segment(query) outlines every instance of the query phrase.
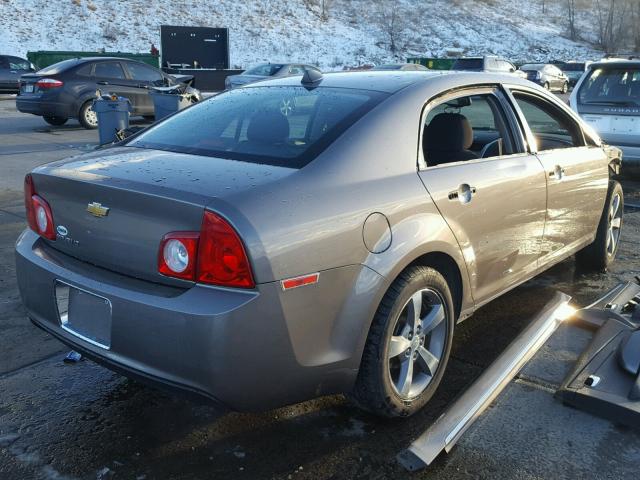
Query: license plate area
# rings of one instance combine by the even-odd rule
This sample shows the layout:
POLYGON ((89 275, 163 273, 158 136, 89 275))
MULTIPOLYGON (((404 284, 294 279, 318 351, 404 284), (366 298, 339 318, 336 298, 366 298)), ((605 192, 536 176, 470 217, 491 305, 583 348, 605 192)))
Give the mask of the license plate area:
POLYGON ((66 331, 92 344, 105 349, 110 349, 111 341, 112 306, 110 301, 105 298, 67 284, 58 280, 55 284, 55 295, 60 325, 66 331))
POLYGON ((33 93, 34 91, 34 85, 32 84, 28 84, 24 85, 24 92, 27 93, 33 93))

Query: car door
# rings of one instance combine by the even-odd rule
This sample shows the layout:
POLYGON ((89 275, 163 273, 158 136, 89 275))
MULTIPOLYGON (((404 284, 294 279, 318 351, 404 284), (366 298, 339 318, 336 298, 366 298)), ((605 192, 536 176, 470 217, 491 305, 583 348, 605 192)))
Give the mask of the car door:
POLYGON ((543 249, 540 262, 542 268, 562 259, 588 244, 593 240, 602 211, 608 186, 608 162, 604 151, 584 134, 580 125, 569 109, 551 95, 545 95, 525 87, 512 87, 510 92, 527 137, 531 151, 535 153, 545 169, 547 184, 547 214, 543 240, 543 249))
POLYGON ((538 159, 525 151, 524 140, 508 102, 498 87, 468 90, 449 94, 428 103, 424 116, 422 144, 419 175, 437 207, 453 231, 465 258, 470 275, 472 294, 477 304, 485 303, 502 292, 528 279, 535 273, 540 254, 546 209, 546 184, 544 171, 538 159), (455 117, 464 124, 465 118, 471 128, 472 140, 455 125, 439 125, 435 120, 440 114, 449 121, 455 117), (465 143, 463 151, 442 157, 442 151, 461 139, 465 143), (468 159, 456 161, 458 157, 468 159))
POLYGON ((133 88, 136 88, 135 98, 136 112, 141 115, 154 115, 154 110, 153 101, 148 88, 152 86, 162 86, 164 82, 164 77, 161 71, 150 66, 139 62, 125 62, 125 66, 128 74, 128 78, 132 83, 133 88))
POLYGON ((133 87, 131 81, 127 79, 124 69, 119 61, 110 61, 106 60, 96 62, 93 75, 97 83, 106 81, 107 85, 97 85, 103 93, 114 93, 118 95, 129 99, 133 107, 135 114, 136 106, 136 97, 139 89, 133 87))

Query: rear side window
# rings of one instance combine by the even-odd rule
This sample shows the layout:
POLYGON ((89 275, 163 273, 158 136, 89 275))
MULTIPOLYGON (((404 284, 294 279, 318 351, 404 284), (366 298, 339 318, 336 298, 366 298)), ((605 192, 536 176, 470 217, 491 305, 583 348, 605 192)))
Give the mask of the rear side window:
POLYGON ((76 70, 76 74, 81 76, 90 77, 92 74, 92 70, 93 64, 89 63, 87 63, 81 67, 76 70))
POLYGON ((520 92, 513 92, 513 95, 535 138, 538 151, 542 151, 563 148, 568 148, 584 146, 585 144, 581 129, 577 123, 558 107, 543 99, 536 96, 520 92))
POLYGON ((160 72, 149 66, 140 63, 128 62, 126 65, 129 72, 134 80, 152 82, 157 82, 162 80, 163 78, 160 72))
POLYGON ((497 157, 514 153, 512 137, 498 98, 493 94, 478 94, 450 99, 431 108, 425 119, 423 129, 423 151, 428 167, 432 166, 477 159, 497 157))
POLYGON ((9 68, 9 63, 7 58, 2 56, 0 56, 0 68, 6 69, 9 68))
POLYGON ((245 71, 244 74, 262 76, 271 76, 276 74, 283 66, 282 64, 261 64, 245 71))
POLYGON ((297 168, 301 168, 312 160, 356 121, 388 95, 382 93, 363 90, 318 87, 311 90, 301 87, 266 87, 262 86, 228 91, 196 105, 151 128, 131 142, 130 146, 165 150, 297 168))
POLYGON ((628 67, 602 68, 594 68, 582 84, 578 93, 578 100, 580 104, 636 106, 640 105, 640 66, 628 67))
POLYGON ((121 66, 118 62, 102 62, 96 64, 94 72, 95 77, 101 78, 124 79, 125 77, 124 73, 121 66))

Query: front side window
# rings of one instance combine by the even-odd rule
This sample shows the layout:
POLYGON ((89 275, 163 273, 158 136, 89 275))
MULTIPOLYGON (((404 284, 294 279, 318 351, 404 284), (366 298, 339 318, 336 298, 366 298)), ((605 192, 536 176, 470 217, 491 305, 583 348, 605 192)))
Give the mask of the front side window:
POLYGON ((133 80, 151 82, 158 82, 162 81, 163 77, 161 73, 153 68, 149 66, 143 64, 132 62, 128 62, 126 65, 133 80))
POLYGON ((362 116, 388 95, 382 93, 364 90, 319 87, 311 90, 301 87, 271 87, 261 86, 228 91, 191 107, 163 122, 152 127, 129 144, 134 147, 149 148, 297 168, 301 168, 312 160, 362 116))
POLYGON ((640 106, 640 65, 625 67, 598 67, 589 72, 578 93, 578 102, 585 105, 610 105, 633 106, 640 106))
POLYGON ((577 123, 558 107, 547 101, 537 96, 521 92, 513 92, 514 97, 535 139, 537 151, 584 146, 585 144, 581 129, 577 123))
POLYGON ((450 99, 431 108, 426 117, 423 129, 423 151, 427 166, 433 166, 448 163, 500 156, 515 153, 514 146, 501 106, 496 96, 492 94, 478 94, 450 99))
POLYGON ((124 79, 125 78, 124 73, 120 64, 116 62, 105 62, 101 63, 97 63, 95 66, 94 75, 99 78, 124 79))

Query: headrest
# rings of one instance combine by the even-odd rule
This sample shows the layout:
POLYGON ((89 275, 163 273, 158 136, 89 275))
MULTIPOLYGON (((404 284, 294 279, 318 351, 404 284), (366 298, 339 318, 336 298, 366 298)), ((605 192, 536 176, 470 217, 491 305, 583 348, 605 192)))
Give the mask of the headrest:
POLYGON ((273 144, 282 143, 288 139, 289 135, 289 123, 286 117, 279 112, 269 111, 262 111, 256 113, 251 119, 247 131, 247 137, 249 141, 254 141, 273 144))
POLYGON ((425 129, 424 133, 423 146, 426 151, 431 150, 436 150, 459 151, 466 150, 473 144, 473 130, 468 120, 464 115, 457 113, 440 113, 434 117, 425 129))

